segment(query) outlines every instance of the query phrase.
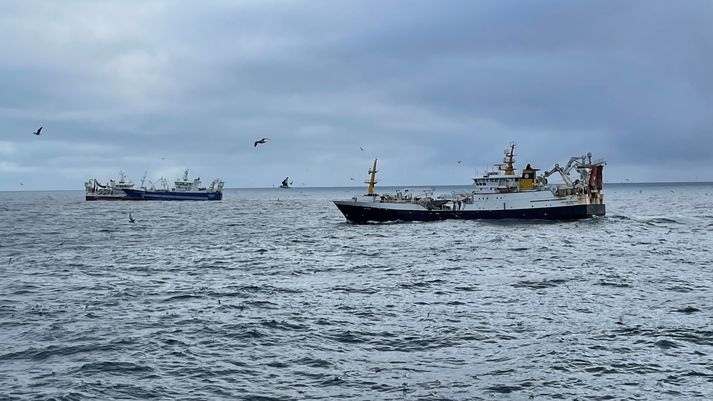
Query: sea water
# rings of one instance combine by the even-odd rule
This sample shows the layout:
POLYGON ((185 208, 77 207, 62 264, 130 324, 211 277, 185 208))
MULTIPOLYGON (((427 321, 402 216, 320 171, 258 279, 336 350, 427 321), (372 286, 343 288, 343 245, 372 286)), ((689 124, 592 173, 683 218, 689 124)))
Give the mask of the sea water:
POLYGON ((605 185, 607 216, 572 222, 464 221, 351 225, 330 201, 362 193, 363 188, 227 190, 221 202, 84 202, 82 192, 0 192, 0 399, 106 400, 111 399, 237 400, 488 400, 492 399, 639 400, 713 400, 713 187, 709 184, 605 185))

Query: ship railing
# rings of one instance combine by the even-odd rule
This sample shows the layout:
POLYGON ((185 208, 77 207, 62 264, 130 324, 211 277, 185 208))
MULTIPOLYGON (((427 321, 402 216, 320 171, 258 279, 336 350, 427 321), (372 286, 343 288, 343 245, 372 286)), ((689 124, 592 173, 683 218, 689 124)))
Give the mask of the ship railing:
POLYGON ((455 201, 460 201, 466 203, 473 203, 474 196, 473 193, 459 192, 455 192, 454 190, 451 195, 451 199, 455 201))
POLYGON ((572 186, 566 185, 554 185, 549 188, 553 195, 558 197, 562 197, 576 195, 582 195, 588 193, 587 188, 581 185, 576 185, 572 186))
POLYGON ((414 193, 419 194, 421 194, 425 196, 432 196, 435 189, 436 188, 430 187, 414 187, 410 188, 405 188, 401 191, 405 193, 409 193, 413 196, 414 193))
POLYGON ((223 187, 224 184, 222 180, 218 179, 214 179, 211 183, 207 190, 210 192, 218 192, 222 191, 223 187))

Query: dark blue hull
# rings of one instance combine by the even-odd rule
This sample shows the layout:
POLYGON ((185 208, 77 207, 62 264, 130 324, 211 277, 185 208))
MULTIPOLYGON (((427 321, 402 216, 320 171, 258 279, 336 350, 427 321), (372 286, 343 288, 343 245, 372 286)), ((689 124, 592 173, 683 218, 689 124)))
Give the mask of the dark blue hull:
POLYGON ((575 205, 547 208, 492 210, 462 210, 458 211, 448 210, 400 210, 368 207, 356 204, 352 205, 347 202, 334 202, 349 222, 356 223, 399 221, 433 221, 451 219, 473 220, 478 219, 516 219, 567 220, 582 219, 605 215, 605 204, 583 205, 575 205))
POLYGON ((129 200, 178 201, 213 201, 222 199, 222 192, 186 192, 164 191, 151 191, 128 189, 124 190, 127 194, 125 200, 129 200))

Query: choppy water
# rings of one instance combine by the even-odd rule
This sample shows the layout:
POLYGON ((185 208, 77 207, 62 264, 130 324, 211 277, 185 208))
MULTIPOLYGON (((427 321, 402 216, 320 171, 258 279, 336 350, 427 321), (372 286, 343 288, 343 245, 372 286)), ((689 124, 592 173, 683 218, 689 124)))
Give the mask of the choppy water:
POLYGON ((356 190, 229 190, 221 203, 165 203, 83 202, 83 192, 0 193, 0 399, 178 399, 299 400, 332 399, 379 400, 577 399, 582 400, 713 399, 713 185, 607 186, 607 217, 575 222, 446 222, 369 225, 349 225, 329 200, 349 197, 356 190), (131 210, 137 222, 129 225, 126 211, 131 210))

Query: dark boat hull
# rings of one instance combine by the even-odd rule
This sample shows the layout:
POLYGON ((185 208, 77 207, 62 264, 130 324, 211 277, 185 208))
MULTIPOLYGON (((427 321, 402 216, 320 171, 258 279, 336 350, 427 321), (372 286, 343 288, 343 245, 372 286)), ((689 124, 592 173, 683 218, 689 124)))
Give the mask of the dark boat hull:
POLYGON ((113 196, 109 195, 91 195, 87 194, 86 196, 85 194, 85 200, 88 201, 120 201, 127 200, 127 197, 124 195, 113 196))
POLYGON ((164 191, 125 190, 127 195, 125 200, 164 201, 214 201, 222 199, 222 192, 186 192, 164 191))
POLYGON ((532 220, 536 219, 545 220, 571 220, 582 219, 605 215, 605 204, 600 204, 559 206, 548 208, 515 209, 501 210, 462 210, 458 211, 450 210, 408 210, 371 207, 345 201, 335 201, 335 204, 344 215, 349 222, 356 223, 399 221, 434 221, 450 219, 472 220, 481 219, 519 219, 532 220))

